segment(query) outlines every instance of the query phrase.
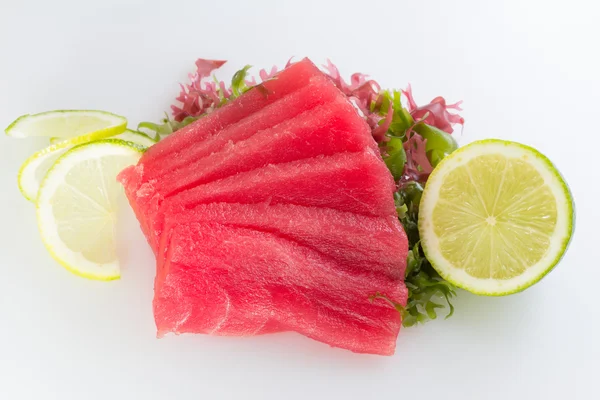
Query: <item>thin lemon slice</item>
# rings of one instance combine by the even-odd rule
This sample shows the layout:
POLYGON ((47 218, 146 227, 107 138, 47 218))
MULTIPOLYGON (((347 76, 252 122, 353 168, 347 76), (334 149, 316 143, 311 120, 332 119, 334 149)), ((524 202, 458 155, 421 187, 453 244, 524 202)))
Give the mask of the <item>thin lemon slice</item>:
POLYGON ((549 160, 535 149, 516 143, 497 140, 485 140, 470 144, 451 154, 438 165, 429 178, 420 204, 419 230, 425 255, 440 275, 450 282, 473 293, 485 295, 505 295, 523 290, 540 280, 556 265, 566 250, 574 227, 574 205, 569 189, 560 174, 549 160))
POLYGON ((28 200, 35 201, 41 181, 48 170, 60 156, 75 145, 86 143, 107 138, 123 132, 126 126, 120 126, 117 128, 106 129, 59 141, 44 149, 35 153, 31 156, 21 165, 18 175, 18 186, 23 196, 28 200))
POLYGON ((131 143, 116 139, 106 139, 77 146, 68 151, 59 158, 45 176, 40 188, 36 203, 38 224, 42 240, 53 258, 71 272, 90 279, 105 280, 119 279, 120 269, 116 252, 115 225, 118 198, 123 190, 116 179, 117 174, 126 167, 136 163, 143 152, 142 148, 131 143))
MULTIPOLYGON (((147 147, 149 147, 157 143, 157 140, 141 132, 129 129, 127 129, 122 133, 113 137, 113 138, 127 141, 147 147)), ((50 144, 55 144, 64 139, 53 136, 50 140, 50 144)))
POLYGON ((46 173, 58 158, 73 146, 71 143, 62 141, 35 153, 26 160, 21 166, 18 173, 18 184, 21 194, 28 200, 34 202, 37 196, 40 185, 46 173))
POLYGON ((108 137, 116 135, 124 131, 127 124, 126 118, 118 115, 103 111, 91 110, 55 110, 32 115, 28 114, 20 117, 11 124, 5 131, 7 135, 18 138, 46 136, 48 137, 69 138, 81 137, 80 143, 86 142, 85 136, 92 133, 96 136, 108 137))

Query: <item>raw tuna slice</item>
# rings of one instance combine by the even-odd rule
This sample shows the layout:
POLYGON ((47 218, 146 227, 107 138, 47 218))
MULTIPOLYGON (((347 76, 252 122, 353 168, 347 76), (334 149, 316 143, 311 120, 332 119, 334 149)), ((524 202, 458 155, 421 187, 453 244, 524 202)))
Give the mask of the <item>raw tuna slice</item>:
MULTIPOLYGON (((170 154, 169 157, 161 157, 159 161, 152 154, 158 152, 157 148, 167 147, 172 148, 172 138, 187 135, 185 130, 180 130, 151 148, 146 152, 137 166, 128 168, 120 174, 119 180, 123 183, 128 197, 143 230, 147 237, 148 229, 144 222, 145 210, 137 208, 138 204, 137 195, 141 196, 138 203, 143 204, 155 195, 154 186, 156 179, 166 172, 191 161, 219 151, 226 145, 248 138, 257 132, 271 127, 314 107, 331 101, 336 98, 346 99, 337 88, 308 60, 293 65, 296 70, 295 75, 281 73, 275 81, 290 79, 296 76, 298 80, 290 84, 286 89, 293 90, 288 96, 267 95, 269 101, 262 109, 250 114, 245 118, 240 118, 240 123, 230 124, 223 130, 219 130, 217 135, 210 129, 217 129, 215 124, 207 120, 225 108, 235 109, 234 102, 203 118, 186 128, 194 127, 194 142, 179 153, 169 153, 171 150, 165 150, 160 153, 170 154), (298 82, 309 83, 298 90, 298 82), (150 185, 141 186, 150 180, 150 185), (203 137, 202 132, 206 133, 203 137)), ((275 87, 271 80, 264 84, 282 95, 281 82, 275 87)), ((251 95, 252 90, 236 100, 245 104, 245 97, 251 95)), ((243 107, 243 114, 253 107, 243 107)))
POLYGON ((260 204, 240 204, 213 203, 201 205, 187 212, 167 216, 165 224, 165 232, 177 226, 192 222, 215 222, 223 225, 257 230, 275 235, 312 249, 336 261, 339 266, 352 273, 365 274, 381 274, 394 279, 402 279, 407 255, 405 244, 406 239, 404 231, 395 215, 387 217, 370 217, 324 208, 307 207, 285 204, 278 205, 260 204))
POLYGON ((366 121, 352 118, 356 112, 353 106, 343 97, 334 102, 323 105, 284 122, 272 128, 257 133, 248 139, 227 147, 220 152, 212 154, 189 164, 185 167, 164 175, 164 178, 154 184, 155 189, 165 198, 184 190, 212 181, 228 177, 237 173, 253 170, 271 164, 279 164, 323 155, 327 156, 342 152, 359 152, 369 147, 376 150, 366 121))
POLYGON ((393 200, 394 182, 380 156, 370 148, 360 153, 341 153, 328 157, 319 157, 282 164, 273 164, 251 171, 245 172, 220 180, 211 182, 180 193, 163 201, 161 197, 156 195, 142 199, 138 197, 138 208, 145 210, 143 220, 147 227, 147 237, 152 247, 156 250, 162 227, 164 216, 205 203, 220 202, 253 204, 267 201, 273 204, 291 204, 331 208, 343 211, 372 216, 386 216, 395 215, 395 206, 393 200))
POLYGON ((186 148, 183 153, 165 159, 155 163, 150 162, 144 163, 144 181, 156 179, 168 172, 172 171, 220 150, 224 147, 246 139, 260 131, 270 128, 318 106, 332 101, 337 98, 346 99, 326 76, 316 76, 311 79, 308 85, 268 105, 261 110, 222 130, 204 140, 186 148))
POLYGON ((209 333, 219 335, 251 335, 274 332, 274 326, 281 330, 292 330, 328 344, 358 352, 388 355, 394 352, 396 337, 400 328, 399 314, 389 302, 372 297, 379 294, 399 303, 405 303, 407 294, 406 288, 401 280, 378 280, 346 273, 335 262, 313 250, 272 234, 249 229, 228 227, 215 223, 191 224, 177 226, 170 235, 168 258, 155 289, 154 312, 159 333, 209 333), (252 292, 250 304, 239 301, 241 291, 252 292))
POLYGON ((307 58, 281 71, 275 78, 267 81, 253 88, 235 100, 209 114, 196 122, 178 131, 176 135, 171 135, 165 138, 159 145, 150 147, 139 162, 144 163, 162 160, 166 157, 176 157, 192 145, 225 128, 230 125, 234 124, 258 111, 277 100, 307 85, 314 76, 323 76, 322 72, 307 58))
POLYGON ((246 93, 148 150, 136 167, 127 169, 119 177, 142 228, 157 257, 155 286, 154 313, 159 334, 192 332, 220 335, 253 335, 287 331, 294 331, 328 344, 357 352, 389 355, 393 353, 401 322, 393 303, 406 305, 407 291, 403 281, 409 242, 398 221, 393 198, 395 183, 384 162, 364 120, 338 91, 310 61, 305 60, 285 70, 274 79, 246 93))

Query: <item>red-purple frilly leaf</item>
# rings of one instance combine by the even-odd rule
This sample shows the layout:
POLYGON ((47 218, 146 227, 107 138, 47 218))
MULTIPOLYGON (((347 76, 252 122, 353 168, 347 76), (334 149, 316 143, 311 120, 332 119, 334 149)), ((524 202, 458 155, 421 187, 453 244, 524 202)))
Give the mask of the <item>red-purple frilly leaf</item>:
POLYGON ((219 84, 219 89, 221 94, 225 99, 230 97, 231 95, 231 91, 227 89, 225 83, 222 81, 220 81, 219 84))
POLYGON ((259 72, 259 76, 263 82, 271 78, 278 73, 278 68, 275 66, 274 65, 268 73, 266 70, 267 69, 261 69, 259 72))
POLYGON ((429 115, 425 114, 424 118, 420 120, 416 120, 414 124, 406 130, 406 135, 407 139, 404 143, 404 148, 406 155, 406 162, 403 176, 400 181, 400 185, 411 181, 415 181, 423 183, 427 180, 430 174, 433 170, 433 167, 426 154, 426 148, 427 140, 413 130, 415 125, 424 121, 429 115))
POLYGON ((196 60, 195 64, 197 68, 196 74, 198 74, 200 80, 205 77, 209 77, 213 71, 219 68, 226 63, 226 60, 209 60, 200 58, 196 60))
POLYGON ((326 73, 332 80, 338 88, 339 89, 346 94, 345 89, 347 85, 345 83, 341 76, 337 67, 332 63, 330 59, 328 59, 326 64, 322 65, 324 69, 325 67, 326 73))
POLYGON ((410 131, 408 140, 404 144, 405 150, 407 153, 407 158, 414 162, 412 166, 415 170, 418 165, 420 171, 428 174, 432 172, 433 168, 426 154, 426 146, 427 140, 423 138, 417 133, 410 131), (411 157, 408 157, 408 153, 410 153, 411 157))
MULTIPOLYGON (((327 74, 341 91, 348 96, 356 96, 357 92, 364 93, 366 90, 359 90, 368 80, 368 75, 360 73, 354 73, 351 77, 350 84, 346 83, 342 77, 337 67, 328 59, 326 64, 323 65, 327 74)), ((372 82, 367 86, 372 88, 373 84, 377 87, 377 95, 379 92, 380 86, 374 81, 368 81, 372 82)))
POLYGON ((175 99, 181 103, 181 106, 173 105, 171 107, 174 119, 179 122, 190 116, 195 117, 207 112, 219 104, 221 100, 219 94, 226 99, 231 93, 225 88, 224 83, 220 82, 218 86, 213 82, 203 82, 205 79, 210 77, 213 71, 221 67, 227 61, 221 60, 216 60, 198 59, 195 63, 197 68, 195 74, 189 74, 190 83, 186 85, 181 85, 181 90, 179 96, 175 99))
MULTIPOLYGON (((277 66, 273 66, 269 72, 264 68, 259 71, 259 76, 262 82, 264 82, 272 78, 280 72, 277 66)), ((245 82, 248 87, 257 85, 256 79, 253 77, 245 82)), ((283 69, 287 68, 293 64, 293 57, 290 57, 283 69)))
POLYGON ((387 114, 383 116, 379 113, 382 99, 380 86, 376 81, 368 79, 368 75, 360 73, 354 73, 350 79, 350 83, 346 83, 342 77, 337 67, 328 59, 327 64, 323 65, 326 74, 330 77, 333 82, 363 114, 372 130, 372 135, 377 142, 385 141, 387 139, 385 134, 388 130, 393 118, 393 112, 391 104, 387 114), (372 110, 371 106, 372 104, 376 104, 372 110))
MULTIPOLYGON (((273 66, 269 72, 265 69, 261 69, 259 72, 259 76, 262 82, 264 82, 272 78, 280 72, 280 71, 277 66, 273 66)), ((246 81, 247 85, 250 86, 254 86, 257 84, 255 78, 253 77, 252 76, 251 80, 246 81)), ((293 57, 290 57, 284 67, 284 69, 287 68, 293 64, 292 59, 293 61, 293 57)))
MULTIPOLYGON (((363 82, 358 86, 354 86, 354 85, 347 87, 347 93, 345 93, 350 99, 355 99, 355 103, 359 106, 362 112, 366 115, 371 114, 371 105, 375 102, 381 101, 380 93, 381 89, 380 85, 374 80, 368 80, 363 82)), ((381 105, 379 102, 376 107, 381 105)))
MULTIPOLYGON (((223 104, 225 100, 232 96, 232 90, 222 81, 205 81, 212 76, 212 73, 227 62, 224 60, 219 60, 197 59, 195 63, 196 67, 196 72, 189 75, 190 84, 181 85, 181 90, 179 96, 175 99, 182 104, 171 106, 173 116, 176 121, 181 122, 187 117, 194 117, 211 112, 215 108, 223 104)), ((259 72, 260 78, 263 82, 274 77, 280 70, 274 65, 270 70, 262 69, 259 72)), ((244 80, 247 87, 252 87, 258 85, 255 77, 244 80)), ((285 68, 292 64, 293 57, 287 61, 285 68)))
MULTIPOLYGON (((373 112, 367 119, 369 123, 369 119, 374 120, 374 115, 380 119, 377 122, 375 127, 372 126, 372 136, 378 143, 388 141, 386 134, 392 122, 394 113, 393 106, 390 101, 388 105, 388 109, 386 114, 383 119, 378 113, 373 112)), ((379 110, 383 101, 384 97, 379 94, 377 100, 375 103, 375 110, 379 110)), ((373 98, 372 94, 370 98, 373 98)))
POLYGON ((422 119, 422 121, 429 125, 436 127, 441 130, 448 133, 453 133, 453 124, 464 124, 464 119, 458 114, 449 113, 450 109, 460 111, 463 109, 459 106, 463 101, 448 105, 443 97, 439 96, 433 99, 430 103, 423 106, 417 106, 413 96, 411 86, 408 85, 407 89, 402 91, 408 102, 408 109, 412 117, 416 120, 422 119))

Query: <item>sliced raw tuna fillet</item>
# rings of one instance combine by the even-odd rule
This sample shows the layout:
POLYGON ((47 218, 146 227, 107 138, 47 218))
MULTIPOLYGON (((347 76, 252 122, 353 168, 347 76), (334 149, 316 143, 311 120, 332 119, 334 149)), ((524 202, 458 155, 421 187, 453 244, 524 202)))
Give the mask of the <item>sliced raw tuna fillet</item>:
POLYGON ((328 344, 357 352, 389 355, 393 353, 401 322, 393 303, 406 305, 407 291, 403 281, 409 242, 398 221, 393 196, 395 185, 364 120, 347 100, 310 61, 304 60, 283 71, 277 76, 149 149, 136 167, 127 169, 119 177, 142 228, 157 257, 155 286, 154 313, 159 334, 188 332, 221 335, 249 335, 294 331, 328 344))
POLYGON ((146 216, 154 214, 152 210, 157 210, 164 199, 187 188, 191 188, 200 184, 269 165, 322 155, 330 155, 341 152, 358 152, 369 148, 376 151, 375 146, 366 122, 357 116, 354 108, 344 96, 332 102, 322 105, 269 129, 261 131, 249 138, 196 161, 159 179, 142 183, 144 164, 121 174, 121 181, 129 181, 126 185, 127 194, 133 204, 146 236, 151 232, 146 221, 146 216))
POLYGON ((172 333, 208 333, 218 335, 253 335, 281 330, 291 330, 325 343, 358 352, 388 355, 393 354, 400 325, 400 315, 389 302, 372 297, 379 294, 399 303, 405 303, 408 294, 402 280, 380 279, 349 274, 329 258, 311 249, 272 234, 249 229, 229 227, 214 223, 190 223, 177 226, 170 234, 168 257, 155 288, 154 311, 159 334, 172 333), (239 295, 246 291, 244 301, 239 295))
POLYGON ((217 202, 253 204, 267 201, 273 204, 291 204, 331 208, 343 211, 372 216, 386 216, 395 215, 395 206, 393 200, 394 182, 380 155, 369 149, 359 153, 341 153, 328 157, 319 157, 282 164, 272 164, 268 166, 195 187, 164 200, 156 195, 145 199, 144 205, 138 197, 138 208, 146 210, 143 219, 148 227, 147 238, 155 250, 161 233, 164 216, 205 203, 217 202))
MULTIPOLYGON (((163 147, 171 147, 170 138, 184 135, 187 131, 181 130, 170 136, 151 148, 146 152, 137 166, 128 168, 120 174, 119 180, 124 184, 127 195, 145 234, 147 235, 148 229, 144 222, 145 209, 137 210, 138 202, 136 198, 140 196, 139 204, 144 204, 148 198, 152 198, 156 195, 154 186, 160 186, 160 182, 169 182, 165 179, 157 179, 166 172, 172 170, 221 150, 226 146, 244 140, 258 132, 271 127, 296 116, 319 105, 330 102, 337 98, 341 101, 347 101, 341 92, 331 83, 330 79, 318 71, 310 61, 303 61, 293 66, 303 63, 301 68, 297 67, 298 81, 293 81, 287 89, 295 89, 288 96, 280 96, 268 95, 270 103, 263 108, 234 124, 230 124, 227 128, 216 132, 208 132, 212 129, 209 122, 203 122, 213 114, 199 120, 185 129, 193 128, 198 135, 194 138, 195 142, 180 153, 172 154, 157 161, 150 152, 163 147), (297 89, 298 82, 308 82, 307 86, 297 89), (207 131, 204 140, 200 140, 200 132, 207 131), (149 180, 150 184, 143 186, 149 180)), ((297 75, 282 72, 275 81, 290 79, 297 75)), ((278 89, 278 93, 282 95, 281 84, 275 88, 271 87, 271 81, 267 81, 270 89, 278 89)), ((252 92, 248 92, 236 100, 242 100, 252 92)), ((222 108, 233 107, 234 102, 222 108)), ((244 107, 244 112, 248 111, 248 107, 244 107)), ((158 193, 160 197, 164 197, 162 193, 158 193)), ((215 113, 222 112, 220 108, 215 113)))
POLYGON ((224 178, 240 172, 250 171, 271 164, 279 164, 323 155, 327 156, 342 152, 359 152, 369 147, 375 148, 367 123, 359 119, 351 118, 356 112, 353 106, 344 98, 340 98, 334 102, 322 105, 269 129, 262 130, 248 139, 227 147, 223 150, 190 163, 183 168, 164 175, 164 178, 154 184, 155 189, 165 198, 179 192, 205 183, 224 178))
POLYGON ((307 85, 313 76, 324 76, 315 65, 307 58, 281 71, 275 78, 267 81, 253 88, 240 97, 200 119, 196 122, 178 131, 176 135, 171 135, 162 140, 159 145, 153 146, 146 152, 140 161, 142 163, 163 160, 167 157, 177 157, 188 148, 214 134, 230 125, 234 124, 258 111, 277 100, 307 85))
POLYGON ((136 166, 131 166, 125 169, 117 176, 117 180, 123 185, 125 193, 130 205, 133 210, 143 232, 146 238, 149 240, 151 233, 146 222, 146 214, 148 211, 147 207, 153 202, 151 200, 155 194, 153 187, 148 185, 142 187, 143 169, 143 164, 139 164, 136 166))
POLYGON ((403 279, 407 254, 405 233, 396 216, 382 217, 371 217, 325 208, 306 207, 287 204, 274 205, 265 203, 255 204, 242 204, 213 203, 201 205, 186 212, 168 215, 165 222, 166 233, 174 227, 192 222, 215 222, 223 225, 257 230, 275 235, 312 249, 335 260, 338 264, 349 272, 361 274, 380 274, 396 279, 403 279))
MULTIPOLYGON (((308 111, 320 105, 328 103, 336 99, 345 100, 345 98, 333 84, 330 79, 324 76, 316 76, 311 78, 308 85, 284 97, 277 100, 255 113, 203 140, 196 143, 192 146, 187 147, 183 152, 155 163, 151 162, 144 163, 144 181, 160 178, 166 173, 185 166, 206 156, 219 151, 224 147, 244 140, 263 130, 268 129, 308 111)), ((163 146, 161 141, 157 146, 163 146)))

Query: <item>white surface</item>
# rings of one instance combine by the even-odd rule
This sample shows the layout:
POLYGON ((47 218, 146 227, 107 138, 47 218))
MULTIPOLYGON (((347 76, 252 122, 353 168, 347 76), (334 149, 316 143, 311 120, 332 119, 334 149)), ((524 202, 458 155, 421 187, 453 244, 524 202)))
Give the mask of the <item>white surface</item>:
POLYGON ((20 114, 65 108, 99 108, 126 115, 133 122, 159 119, 198 57, 230 59, 228 73, 248 63, 258 66, 281 65, 292 55, 334 60, 346 75, 355 71, 368 72, 385 86, 402 87, 411 81, 417 100, 424 103, 440 93, 451 101, 464 99, 466 123, 461 143, 488 137, 518 140, 537 148, 551 158, 567 178, 576 200, 578 216, 576 236, 563 262, 539 284, 524 293, 503 298, 482 298, 462 293, 456 301, 456 316, 400 332, 397 355, 390 358, 356 355, 289 334, 244 339, 189 336, 155 339, 151 309, 153 266, 151 254, 132 222, 127 225, 132 236, 122 281, 108 283, 90 282, 70 274, 49 259, 37 234, 33 206, 20 197, 15 183, 18 166, 42 141, 0 138, 1 229, 0 330, 0 399, 366 399, 597 399, 600 355, 597 287, 600 281, 598 258, 600 129, 597 122, 600 103, 600 61, 596 42, 600 35, 595 1, 423 1, 353 2, 300 1, 288 6, 285 1, 213 1, 165 2, 106 0, 85 4, 81 1, 0 2, 0 127, 4 127, 20 114))

